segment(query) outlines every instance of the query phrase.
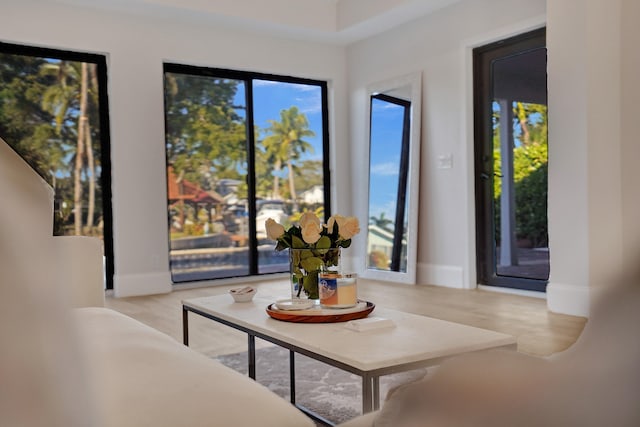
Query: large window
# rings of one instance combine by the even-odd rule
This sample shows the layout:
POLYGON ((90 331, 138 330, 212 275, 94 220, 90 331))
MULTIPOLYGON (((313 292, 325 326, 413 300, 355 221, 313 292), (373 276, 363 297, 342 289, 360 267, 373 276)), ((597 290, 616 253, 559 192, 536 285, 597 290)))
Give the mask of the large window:
POLYGON ((112 288, 113 268, 111 218, 110 169, 106 58, 101 55, 89 54, 0 43, 0 136, 18 152, 55 190, 55 214, 52 220, 52 234, 57 235, 78 235, 93 236, 103 239, 107 274, 107 287, 112 288))
POLYGON ((322 81, 172 64, 164 64, 168 206, 170 245, 170 267, 173 283, 281 272, 288 271, 288 253, 274 251, 274 242, 267 239, 264 223, 269 217, 286 226, 298 220, 302 212, 309 210, 329 216, 329 198, 327 98, 327 83, 322 81))

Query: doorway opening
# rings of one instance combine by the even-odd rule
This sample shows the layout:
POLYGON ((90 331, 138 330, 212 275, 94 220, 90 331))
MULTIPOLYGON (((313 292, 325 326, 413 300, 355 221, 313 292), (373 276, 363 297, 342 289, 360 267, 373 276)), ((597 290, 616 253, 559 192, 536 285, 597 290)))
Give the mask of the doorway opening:
POLYGON ((475 185, 476 200, 477 264, 479 284, 545 292, 549 276, 549 257, 547 219, 547 170, 548 160, 547 115, 546 32, 544 28, 474 49, 473 53, 474 91, 475 185))

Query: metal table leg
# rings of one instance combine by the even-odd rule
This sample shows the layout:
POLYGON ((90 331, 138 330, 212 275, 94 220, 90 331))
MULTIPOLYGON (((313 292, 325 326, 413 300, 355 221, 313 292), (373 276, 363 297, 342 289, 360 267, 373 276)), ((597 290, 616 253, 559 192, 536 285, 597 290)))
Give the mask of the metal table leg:
POLYGON ((296 399, 295 380, 295 352, 291 350, 289 351, 290 355, 290 400, 292 404, 295 404, 296 399))
POLYGON ((251 334, 248 334, 248 373, 249 377, 255 380, 256 376, 256 372, 255 349, 255 336, 251 334))
POLYGON ((362 386, 363 408, 362 410, 363 414, 370 413, 373 409, 372 392, 373 394, 372 387, 372 378, 368 374, 364 374, 362 378, 362 386))
POLYGON ((183 329, 183 343, 186 347, 187 346, 189 345, 189 341, 188 322, 188 310, 183 307, 182 313, 183 329))
POLYGON ((372 389, 373 395, 373 409, 374 411, 379 409, 380 407, 380 389, 379 384, 380 386, 379 378, 380 377, 376 376, 372 378, 373 385, 372 389))

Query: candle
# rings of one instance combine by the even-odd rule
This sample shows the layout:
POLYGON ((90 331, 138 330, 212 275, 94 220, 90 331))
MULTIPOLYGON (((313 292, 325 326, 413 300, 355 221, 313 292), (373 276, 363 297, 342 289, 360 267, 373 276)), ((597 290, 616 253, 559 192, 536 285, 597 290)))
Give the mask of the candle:
POLYGON ((319 278, 319 284, 320 302, 323 307, 330 308, 343 308, 355 306, 357 302, 357 274, 352 274, 320 273, 319 278))

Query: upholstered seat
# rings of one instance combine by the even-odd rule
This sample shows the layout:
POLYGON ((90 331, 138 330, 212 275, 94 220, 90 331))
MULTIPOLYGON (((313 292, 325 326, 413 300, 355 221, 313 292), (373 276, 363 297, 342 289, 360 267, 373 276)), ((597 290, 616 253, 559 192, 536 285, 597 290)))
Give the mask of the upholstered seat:
POLYGON ((594 305, 589 321, 576 343, 566 351, 544 358, 532 357, 517 353, 493 352, 452 359, 445 363, 430 377, 420 382, 407 385, 393 393, 379 412, 354 419, 340 427, 434 427, 445 426, 538 427, 542 426, 575 427, 598 427, 602 426, 635 427, 640 425, 640 410, 636 401, 640 395, 640 336, 635 330, 640 321, 640 274, 630 274, 608 289, 594 305))

